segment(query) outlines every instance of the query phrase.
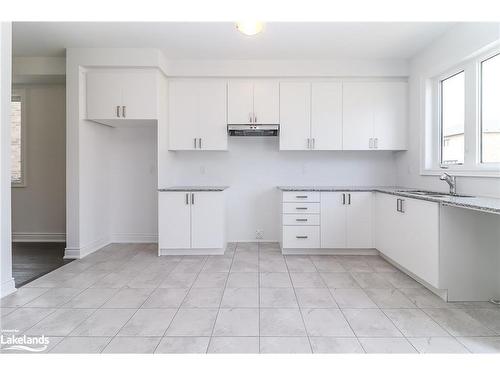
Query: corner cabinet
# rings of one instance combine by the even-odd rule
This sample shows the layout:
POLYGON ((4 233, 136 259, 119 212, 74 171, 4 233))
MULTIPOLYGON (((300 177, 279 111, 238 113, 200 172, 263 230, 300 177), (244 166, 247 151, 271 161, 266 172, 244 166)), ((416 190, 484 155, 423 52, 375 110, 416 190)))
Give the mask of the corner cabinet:
POLYGON ((280 82, 280 150, 342 150, 342 84, 338 82, 319 82, 315 83, 303 82, 280 82))
POLYGON ((227 124, 280 124, 279 103, 279 82, 272 80, 231 80, 228 82, 227 119, 227 124))
POLYGON ((159 193, 159 255, 174 255, 223 254, 226 246, 225 237, 225 214, 224 191, 167 191, 159 193))
POLYGON ((91 70, 86 73, 86 119, 91 120, 109 125, 117 125, 128 120, 156 120, 158 117, 158 111, 159 85, 160 73, 155 70, 131 69, 124 69, 122 70, 91 70))
POLYGON ((407 150, 407 110, 408 86, 406 82, 343 82, 343 150, 407 150))
POLYGON ((439 288, 439 203, 391 195, 377 192, 375 196, 375 246, 381 253, 401 266, 414 275, 435 288, 439 288))
POLYGON ((170 80, 169 85, 169 150, 227 150, 228 145, 227 136, 226 105, 227 95, 226 81, 220 80, 170 80))

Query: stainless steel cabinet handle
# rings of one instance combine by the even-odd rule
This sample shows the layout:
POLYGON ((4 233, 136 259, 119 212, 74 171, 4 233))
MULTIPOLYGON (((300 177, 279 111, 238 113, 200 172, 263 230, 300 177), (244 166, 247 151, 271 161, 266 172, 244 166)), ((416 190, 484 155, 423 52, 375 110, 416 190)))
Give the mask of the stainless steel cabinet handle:
POLYGON ((196 150, 197 146, 197 139, 196 138, 192 139, 194 140, 194 147, 196 150))
POLYGON ((193 206, 195 202, 194 197, 195 196, 194 193, 191 193, 191 203, 193 206))
POLYGON ((315 138, 312 138, 312 149, 315 149, 315 138))
POLYGON ((348 205, 351 205, 351 195, 352 194, 348 193, 348 205))
POLYGON ((310 145, 311 141, 310 143, 311 139, 309 138, 307 138, 307 148, 310 149, 311 148, 310 145))
POLYGON ((373 147, 373 138, 369 138, 369 148, 372 149, 373 147))
POLYGON ((309 220, 307 219, 301 219, 297 218, 296 221, 299 222, 306 222, 309 220))
POLYGON ((257 118, 254 112, 254 123, 257 123, 257 118))
POLYGON ((189 203, 189 193, 186 193, 185 196, 185 204, 188 205, 189 203))
POLYGON ((378 149, 378 138, 374 138, 374 148, 377 149, 378 149))
POLYGON ((296 207, 297 210, 306 210, 309 208, 305 207, 296 207))
POLYGON ((401 213, 405 213, 404 206, 404 205, 405 200, 404 199, 400 199, 400 211, 401 213))
POLYGON ((200 150, 202 147, 202 139, 200 138, 198 138, 199 142, 198 141, 199 145, 200 150))
POLYGON ((116 116, 119 117, 120 117, 120 106, 116 106, 116 116))
POLYGON ((126 115, 126 106, 122 106, 122 115, 125 119, 126 115))
POLYGON ((345 205, 346 201, 345 197, 345 193, 343 193, 342 196, 342 204, 345 205))
POLYGON ((306 239, 309 237, 307 236, 296 236, 297 239, 306 239))
POLYGON ((306 195, 297 195, 296 198, 308 198, 308 196, 306 195))
POLYGON ((402 201, 401 199, 397 199, 397 211, 399 212, 403 212, 402 209, 402 201))
POLYGON ((400 199, 397 199, 396 204, 397 202, 397 210, 399 213, 399 209, 400 199))
POLYGON ((249 113, 249 122, 252 123, 253 122, 252 119, 253 121, 252 117, 252 113, 249 113))

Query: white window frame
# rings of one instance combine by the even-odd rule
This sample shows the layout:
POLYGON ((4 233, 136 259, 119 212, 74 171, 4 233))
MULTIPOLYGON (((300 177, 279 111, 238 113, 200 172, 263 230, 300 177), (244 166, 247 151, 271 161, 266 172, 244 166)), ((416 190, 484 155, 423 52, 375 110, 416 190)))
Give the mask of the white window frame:
POLYGON ((27 186, 27 152, 26 147, 27 143, 26 139, 27 135, 27 129, 26 108, 27 104, 26 97, 26 93, 25 89, 17 88, 12 90, 11 96, 19 96, 21 99, 21 182, 11 182, 11 188, 22 188, 27 186))
POLYGON ((438 175, 446 171, 457 176, 486 177, 500 178, 500 163, 481 163, 481 63, 488 58, 500 53, 500 45, 497 44, 494 48, 488 48, 486 52, 482 51, 474 56, 438 74, 421 79, 421 91, 420 95, 423 99, 422 114, 424 124, 421 135, 421 162, 420 175, 438 175), (465 108, 464 141, 464 164, 441 164, 442 141, 441 104, 441 81, 462 71, 465 75, 465 108))
MULTIPOLYGON (((500 169, 500 163, 488 162, 490 163, 484 163, 482 160, 482 126, 483 128, 482 119, 482 63, 487 60, 496 56, 500 56, 500 48, 496 48, 481 56, 478 60, 479 60, 477 70, 478 68, 478 117, 477 140, 477 159, 480 164, 484 166, 496 168, 500 169)), ((500 97, 499 100, 500 103, 500 97)))

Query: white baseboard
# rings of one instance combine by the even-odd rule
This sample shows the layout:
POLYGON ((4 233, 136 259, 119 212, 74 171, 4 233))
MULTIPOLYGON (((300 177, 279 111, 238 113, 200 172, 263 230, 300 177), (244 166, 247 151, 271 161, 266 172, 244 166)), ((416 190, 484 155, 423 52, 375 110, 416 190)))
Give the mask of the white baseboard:
POLYGON ((337 249, 319 248, 315 249, 303 248, 282 248, 282 253, 285 255, 379 255, 379 251, 373 248, 369 249, 337 249))
POLYGON ((64 259, 79 259, 84 257, 110 244, 112 242, 107 238, 101 238, 86 245, 81 247, 66 247, 65 252, 64 259))
POLYGON ((66 242, 66 233, 41 233, 19 232, 13 232, 12 235, 12 241, 15 242, 66 242))
POLYGON ((111 242, 114 243, 158 243, 158 234, 138 233, 116 233, 111 235, 111 242))
POLYGON ((13 278, 9 278, 11 279, 5 281, 0 284, 0 298, 2 298, 16 291, 15 284, 15 282, 13 278))

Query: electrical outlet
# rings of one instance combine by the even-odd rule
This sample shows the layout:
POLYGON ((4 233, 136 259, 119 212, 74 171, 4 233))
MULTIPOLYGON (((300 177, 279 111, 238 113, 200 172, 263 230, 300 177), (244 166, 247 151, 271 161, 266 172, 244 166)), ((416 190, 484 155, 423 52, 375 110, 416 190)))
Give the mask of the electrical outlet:
POLYGON ((255 235, 256 239, 263 239, 264 235, 264 234, 263 230, 256 230, 255 235))

